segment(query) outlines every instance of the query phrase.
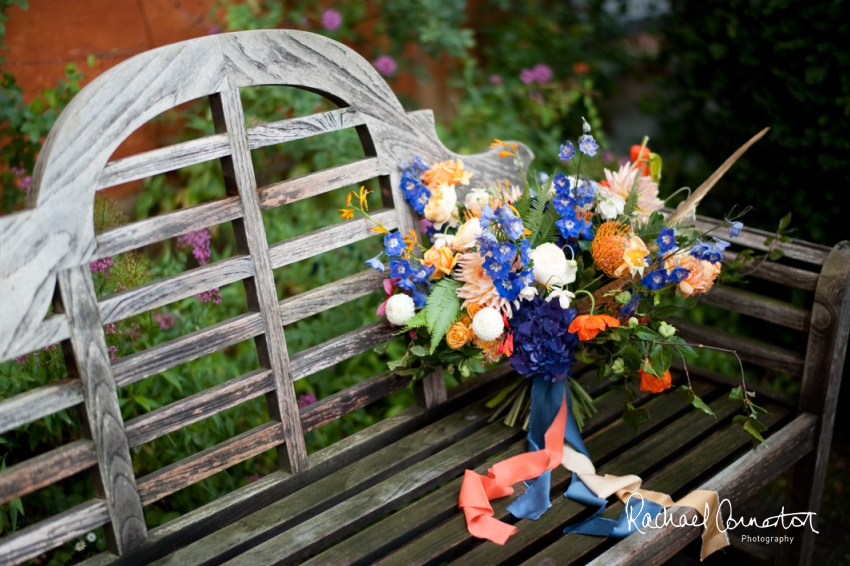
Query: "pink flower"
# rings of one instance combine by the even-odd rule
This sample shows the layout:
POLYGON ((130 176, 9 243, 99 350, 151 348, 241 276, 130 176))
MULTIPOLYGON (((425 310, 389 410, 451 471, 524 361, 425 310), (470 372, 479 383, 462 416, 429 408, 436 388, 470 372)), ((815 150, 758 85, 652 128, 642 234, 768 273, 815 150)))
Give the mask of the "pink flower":
POLYGON ((219 287, 217 287, 201 293, 197 295, 198 300, 202 303, 211 303, 218 304, 222 302, 222 297, 219 291, 219 287))
POLYGON ((397 64, 393 58, 387 55, 381 55, 371 63, 382 76, 388 77, 394 74, 397 69, 397 64))
POLYGON ((167 330, 177 324, 175 318, 172 314, 165 312, 153 315, 153 320, 157 322, 162 330, 167 330))
POLYGON ((210 259, 210 245, 211 235, 208 229, 204 229, 187 233, 177 239, 177 245, 178 249, 187 249, 191 247, 193 255, 200 264, 204 265, 208 263, 210 259))
POLYGON ((545 104, 545 99, 543 93, 539 91, 535 90, 528 94, 529 99, 533 100, 539 104, 545 104))
POLYGON ((117 346, 113 345, 108 347, 107 351, 109 356, 110 361, 114 361, 118 359, 119 357, 117 354, 117 346))
POLYGON ((17 358, 15 358, 15 361, 21 365, 25 365, 27 364, 29 360, 30 354, 25 354, 17 358))
POLYGON ((24 177, 26 174, 26 169, 18 167, 13 167, 12 166, 11 171, 15 177, 24 177))
POLYGON ((526 84, 532 84, 535 80, 535 75, 532 69, 522 69, 520 74, 520 78, 522 82, 526 84))
POLYGON ((328 9, 324 11, 322 18, 322 25, 324 29, 329 31, 333 31, 339 28, 342 22, 342 18, 341 13, 337 11, 332 9, 328 9))
POLYGON ((111 272, 111 268, 115 266, 111 256, 94 261, 90 263, 90 270, 94 273, 104 273, 102 274, 107 275, 111 272))
POLYGON ((117 328, 115 323, 110 323, 104 326, 104 331, 106 335, 112 335, 120 333, 117 328))
POLYGON ((308 406, 317 402, 317 399, 314 393, 308 393, 297 396, 297 402, 299 409, 304 408, 308 406))
POLYGON ((221 33, 221 28, 218 26, 211 26, 208 31, 208 35, 213 35, 221 33))
POLYGON ((393 296, 394 290, 394 285, 391 279, 383 279, 383 285, 385 292, 385 301, 380 304, 375 314, 380 317, 386 317, 386 308, 389 298, 393 296))
POLYGON ((531 69, 535 81, 539 83, 546 83, 552 80, 553 76, 552 70, 549 66, 545 64, 539 63, 531 69))
POLYGON ((497 86, 503 84, 503 79, 500 75, 496 74, 491 74, 489 78, 490 83, 493 85, 497 86))

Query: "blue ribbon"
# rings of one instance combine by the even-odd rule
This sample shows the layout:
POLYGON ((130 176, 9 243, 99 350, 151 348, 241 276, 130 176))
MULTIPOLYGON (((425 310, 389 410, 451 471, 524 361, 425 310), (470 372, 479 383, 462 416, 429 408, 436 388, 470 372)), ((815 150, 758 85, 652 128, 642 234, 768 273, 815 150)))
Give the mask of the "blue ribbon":
MULTIPOLYGON (((597 509, 595 513, 583 522, 565 528, 563 533, 574 533, 597 536, 622 538, 637 530, 634 526, 643 524, 644 518, 653 519, 663 510, 662 506, 650 501, 634 497, 628 501, 618 520, 611 520, 600 516, 607 506, 607 500, 596 496, 574 473, 564 497, 597 509)), ((569 389, 565 381, 547 381, 539 377, 533 379, 531 391, 531 409, 527 439, 529 452, 538 450, 545 445, 545 434, 555 419, 565 395, 568 403, 567 418, 564 439, 575 449, 589 458, 589 454, 583 442, 576 422, 572 413, 569 389)), ((549 497, 551 486, 551 471, 546 471, 534 480, 527 481, 528 489, 506 509, 517 518, 536 520, 552 506, 549 497)))

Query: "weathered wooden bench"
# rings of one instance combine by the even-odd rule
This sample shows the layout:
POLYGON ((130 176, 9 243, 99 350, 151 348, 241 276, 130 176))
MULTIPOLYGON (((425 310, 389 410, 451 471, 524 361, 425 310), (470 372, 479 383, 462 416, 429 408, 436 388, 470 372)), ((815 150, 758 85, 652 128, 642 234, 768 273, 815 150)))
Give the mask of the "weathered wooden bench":
MULTIPOLYGON (((340 223, 307 235, 268 245, 260 211, 378 177, 385 208, 373 215, 388 228, 409 229, 417 224, 399 194, 399 163, 417 155, 430 162, 456 157, 437 140, 430 111, 405 113, 391 90, 367 61, 340 44, 313 34, 275 30, 227 34, 197 39, 143 53, 111 69, 82 90, 63 113, 40 154, 28 210, 0 218, 0 361, 62 342, 69 378, 0 401, 0 434, 70 407, 78 407, 84 438, 12 466, 0 474, 0 503, 90 469, 97 497, 0 540, 0 563, 20 563, 105 525, 110 550, 89 560, 89 564, 368 564, 436 564, 452 561, 485 564, 660 563, 700 535, 696 528, 668 528, 618 541, 560 533, 564 525, 586 515, 587 509, 562 497, 570 474, 561 468, 552 475, 552 507, 538 522, 525 521, 504 547, 471 538, 456 507, 460 473, 524 451, 523 431, 487 421, 486 399, 514 376, 506 364, 448 391, 439 373, 417 383, 417 406, 307 456, 303 434, 408 385, 408 378, 382 373, 299 411, 292 383, 390 339, 392 331, 384 322, 365 327, 289 357, 283 326, 380 289, 380 275, 369 270, 279 302, 271 271, 374 235, 365 221, 340 223), (94 234, 92 218, 95 190, 220 158, 229 197, 94 234), (98 300, 88 265, 92 261, 230 221, 238 240, 238 255, 98 300), (103 326, 240 279, 245 284, 249 313, 113 362, 107 354, 103 326), (117 389, 252 337, 256 342, 262 368, 124 423, 118 405, 117 389), (131 449, 261 394, 267 397, 271 421, 143 477, 134 476, 131 449), (258 189, 250 155, 251 149, 345 128, 356 128, 367 158, 258 189), (143 507, 273 447, 282 469, 148 532, 143 507), (146 121, 180 103, 209 96, 216 135, 109 162, 117 146, 146 121), (238 89, 256 85, 287 85, 323 94, 340 108, 325 113, 246 128, 238 89)), ((803 379, 797 398, 755 388, 768 409, 769 447, 751 451, 748 435, 730 421, 740 407, 727 399, 730 378, 691 368, 695 386, 717 415, 717 420, 688 407, 676 395, 642 396, 639 401, 653 416, 636 435, 618 418, 623 400, 588 372, 577 372, 599 409, 582 433, 601 473, 643 475, 645 487, 678 496, 700 485, 737 505, 790 466, 787 511, 819 511, 850 319, 850 243, 828 248, 794 240, 780 245, 789 261, 766 263, 752 276, 808 293, 810 309, 724 286, 706 296, 707 303, 798 332, 806 354, 684 321, 676 322, 682 334, 696 342, 735 349, 746 362, 803 379)), ((462 158, 482 183, 515 178, 512 166, 490 152, 462 158)), ((783 545, 779 563, 809 562, 814 535, 800 532, 801 544, 783 545)), ((735 244, 763 251, 766 233, 746 229, 735 244)), ((495 516, 509 521, 508 498, 494 502, 495 516)))

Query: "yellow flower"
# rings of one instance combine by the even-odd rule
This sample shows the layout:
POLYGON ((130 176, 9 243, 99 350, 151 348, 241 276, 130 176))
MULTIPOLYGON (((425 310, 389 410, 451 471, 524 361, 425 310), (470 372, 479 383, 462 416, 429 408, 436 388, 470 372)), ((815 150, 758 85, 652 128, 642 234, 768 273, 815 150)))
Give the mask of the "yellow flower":
POLYGON ((632 236, 629 240, 622 257, 623 263, 615 272, 617 276, 622 276, 627 270, 633 277, 636 273, 643 277, 643 272, 646 266, 646 262, 645 258, 649 255, 649 251, 639 236, 632 236))
POLYGON ((406 253, 408 256, 416 245, 418 241, 418 239, 415 231, 411 229, 408 230, 408 235, 404 236, 403 240, 407 246, 406 253))
POLYGON ((449 347, 456 350, 461 348, 474 338, 474 334, 468 326, 461 321, 453 323, 446 333, 446 341, 449 347))
POLYGON ((385 234, 385 235, 389 234, 389 231, 384 227, 382 222, 377 225, 372 227, 373 231, 379 234, 385 234))
POLYGON ((430 267, 433 266, 435 270, 430 279, 439 279, 451 273, 457 262, 457 258, 452 250, 448 246, 444 246, 438 249, 433 247, 426 251, 423 256, 422 264, 430 267))
POLYGON ((341 213, 341 218, 344 220, 349 220, 353 218, 354 216, 354 210, 350 208, 345 208, 347 209, 338 209, 341 213))
POLYGON ((435 189, 440 183, 454 186, 458 184, 468 185, 474 173, 465 172, 463 162, 460 159, 456 160, 449 160, 435 164, 421 176, 423 181, 429 189, 435 189))
POLYGON ((368 211, 368 205, 367 198, 368 194, 371 194, 371 191, 366 190, 365 186, 361 186, 361 187, 357 196, 359 200, 361 210, 368 211))

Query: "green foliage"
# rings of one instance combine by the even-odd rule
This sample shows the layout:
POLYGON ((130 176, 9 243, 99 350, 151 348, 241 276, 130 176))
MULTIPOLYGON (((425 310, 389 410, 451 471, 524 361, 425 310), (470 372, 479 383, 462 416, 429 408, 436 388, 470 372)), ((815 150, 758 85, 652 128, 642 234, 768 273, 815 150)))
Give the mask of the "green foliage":
POLYGON ((428 330, 431 338, 430 349, 429 353, 433 354, 449 328, 455 321, 460 311, 460 300, 457 296, 457 289, 461 286, 460 282, 447 278, 442 278, 433 288, 427 299, 426 306, 424 310, 428 330))

